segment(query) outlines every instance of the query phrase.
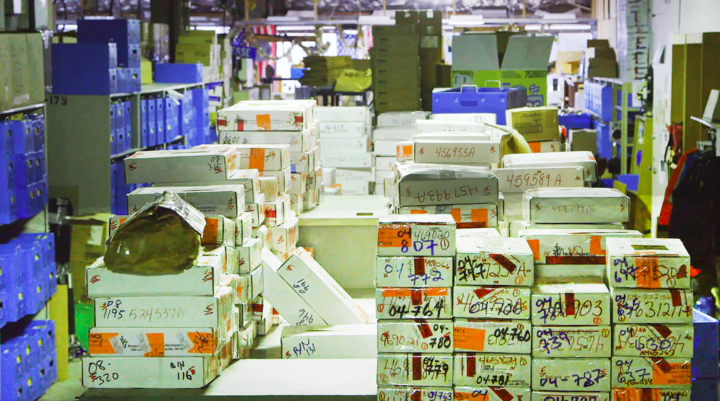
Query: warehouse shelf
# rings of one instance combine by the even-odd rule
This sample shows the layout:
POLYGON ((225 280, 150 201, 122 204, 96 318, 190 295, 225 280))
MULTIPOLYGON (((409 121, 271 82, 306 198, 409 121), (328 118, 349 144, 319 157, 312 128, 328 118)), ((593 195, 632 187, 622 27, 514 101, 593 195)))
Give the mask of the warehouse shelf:
POLYGON ((34 104, 20 107, 11 109, 4 110, 0 111, 0 115, 6 115, 20 113, 29 112, 36 109, 42 108, 45 104, 46 103, 36 103, 38 104, 34 104))
POLYGON ((203 86, 204 83, 178 84, 171 84, 155 83, 143 85, 140 94, 148 94, 153 93, 164 92, 170 90, 182 90, 199 86, 203 86))

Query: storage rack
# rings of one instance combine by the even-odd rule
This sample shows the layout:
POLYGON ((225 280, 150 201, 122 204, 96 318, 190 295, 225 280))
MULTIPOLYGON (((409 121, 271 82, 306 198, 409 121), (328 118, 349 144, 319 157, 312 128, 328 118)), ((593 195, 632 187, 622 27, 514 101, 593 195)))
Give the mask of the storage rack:
POLYGON ((164 149, 170 144, 187 144, 185 137, 179 136, 166 143, 142 148, 140 144, 140 114, 141 96, 152 94, 166 95, 170 91, 185 91, 191 89, 226 84, 224 80, 187 84, 160 84, 156 83, 144 85, 139 93, 121 93, 109 95, 48 95, 46 119, 48 128, 47 141, 47 150, 48 170, 52 172, 48 182, 50 198, 69 198, 75 215, 102 213, 109 213, 111 209, 111 161, 123 158, 141 150, 164 149), (130 100, 132 108, 132 149, 118 154, 111 154, 111 120, 110 111, 112 102, 119 100, 130 100))

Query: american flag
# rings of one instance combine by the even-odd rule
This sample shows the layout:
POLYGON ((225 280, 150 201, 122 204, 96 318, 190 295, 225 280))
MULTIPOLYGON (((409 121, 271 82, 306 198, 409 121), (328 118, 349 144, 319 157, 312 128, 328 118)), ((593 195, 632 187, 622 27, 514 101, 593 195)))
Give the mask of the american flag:
MULTIPOLYGON (((275 61, 269 60, 265 60, 259 52, 256 61, 256 66, 260 79, 265 78, 267 67, 270 66, 275 67, 275 61)), ((275 42, 268 42, 262 41, 257 43, 258 48, 271 57, 276 57, 277 45, 275 42)), ((265 26, 252 27, 253 34, 260 35, 276 35, 276 27, 272 25, 265 26)))

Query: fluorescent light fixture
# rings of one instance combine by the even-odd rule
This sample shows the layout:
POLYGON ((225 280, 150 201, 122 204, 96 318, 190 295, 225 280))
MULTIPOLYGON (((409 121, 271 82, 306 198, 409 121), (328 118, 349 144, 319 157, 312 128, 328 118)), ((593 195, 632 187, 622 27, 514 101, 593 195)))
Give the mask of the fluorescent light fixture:
POLYGON ((449 19, 444 19, 442 24, 451 25, 457 27, 474 27, 481 26, 485 24, 482 15, 451 15, 449 19))
POLYGON ((591 30, 591 25, 587 24, 552 24, 549 29, 552 30, 591 30))
POLYGON ((383 15, 361 16, 358 19, 358 24, 361 25, 390 26, 395 25, 395 20, 389 16, 383 15))
POLYGON ((524 26, 524 27, 526 31, 539 31, 542 29, 542 25, 540 24, 528 24, 524 26))

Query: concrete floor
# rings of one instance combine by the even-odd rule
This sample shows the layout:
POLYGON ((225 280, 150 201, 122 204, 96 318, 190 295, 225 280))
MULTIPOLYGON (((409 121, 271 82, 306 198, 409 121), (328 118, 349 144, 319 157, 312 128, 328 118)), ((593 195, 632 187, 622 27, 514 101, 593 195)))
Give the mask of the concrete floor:
POLYGON ((64 381, 60 381, 53 384, 43 396, 38 401, 74 401, 76 396, 77 397, 84 393, 85 389, 81 384, 81 370, 82 365, 80 360, 77 360, 70 362, 68 369, 68 379, 64 381))

